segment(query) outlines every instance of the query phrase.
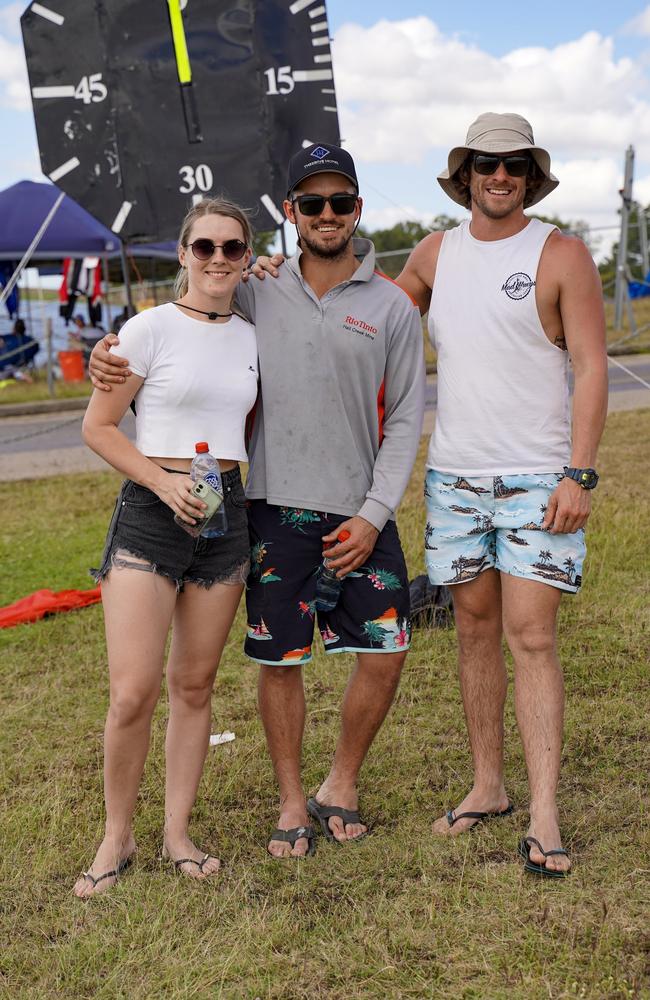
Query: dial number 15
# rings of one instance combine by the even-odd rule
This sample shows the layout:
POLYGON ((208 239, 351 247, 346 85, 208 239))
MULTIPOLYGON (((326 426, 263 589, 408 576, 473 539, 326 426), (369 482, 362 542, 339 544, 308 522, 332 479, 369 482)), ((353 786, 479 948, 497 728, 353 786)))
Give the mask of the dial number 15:
POLYGON ((291 70, 291 66, 281 66, 277 68, 271 68, 263 72, 267 79, 268 87, 266 93, 269 95, 284 95, 292 92, 295 86, 291 70))

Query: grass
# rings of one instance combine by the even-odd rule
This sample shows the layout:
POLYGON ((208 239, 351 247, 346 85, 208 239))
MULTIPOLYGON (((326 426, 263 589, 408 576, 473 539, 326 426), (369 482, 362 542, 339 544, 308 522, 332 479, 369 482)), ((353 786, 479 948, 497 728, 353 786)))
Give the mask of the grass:
MULTIPOLYGON (((255 706, 256 669, 240 652, 245 615, 240 612, 225 654, 214 700, 214 730, 234 729, 236 742, 210 751, 193 822, 194 837, 225 860, 223 876, 201 886, 174 875, 158 860, 163 803, 164 702, 157 711, 136 822, 139 855, 134 868, 113 891, 85 905, 73 898, 69 889, 101 834, 102 727, 108 699, 101 607, 97 607, 0 632, 0 793, 2 800, 0 871, 0 997, 126 1000, 240 998, 356 1000, 360 998, 607 998, 650 997, 647 910, 647 747, 648 559, 650 470, 647 460, 650 410, 611 416, 602 448, 583 593, 562 603, 560 637, 569 700, 560 802, 564 835, 576 868, 567 882, 545 884, 523 874, 515 846, 526 827, 525 772, 510 699, 507 708, 507 786, 519 809, 508 819, 451 842, 432 839, 429 823, 468 788, 470 769, 456 675, 454 629, 417 632, 392 713, 378 736, 362 772, 362 809, 375 831, 360 845, 341 848, 319 842, 316 858, 300 863, 274 863, 263 848, 277 817, 274 783, 255 706)), ((3 515, 0 539, 3 605, 44 585, 54 589, 91 586, 86 567, 98 561, 118 479, 107 473, 0 485, 3 515)), ((318 654, 305 671, 308 701, 304 762, 305 788, 317 789, 334 747, 340 701, 351 659, 318 654)), ((422 454, 398 519, 412 577, 422 571, 422 454)))
POLYGON ((44 400, 77 398, 91 396, 92 386, 88 377, 80 382, 67 382, 60 380, 54 380, 53 395, 49 393, 45 369, 36 369, 30 373, 33 379, 31 384, 13 380, 5 380, 0 377, 0 388, 0 413, 3 405, 31 403, 44 400))

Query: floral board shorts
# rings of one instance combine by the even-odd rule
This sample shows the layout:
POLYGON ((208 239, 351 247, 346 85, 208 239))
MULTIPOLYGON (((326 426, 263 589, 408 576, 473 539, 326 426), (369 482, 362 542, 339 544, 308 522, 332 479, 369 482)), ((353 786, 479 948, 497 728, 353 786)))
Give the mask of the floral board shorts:
POLYGON ((509 475, 494 477, 462 477, 428 469, 425 480, 425 499, 427 514, 425 533, 425 560, 430 581, 434 584, 454 585, 471 580, 487 569, 493 568, 510 575, 544 583, 571 593, 578 592, 582 581, 582 568, 586 552, 583 528, 572 534, 553 534, 540 529, 549 499, 564 473, 509 475))
POLYGON ((408 649, 411 635, 408 575, 395 522, 388 520, 367 563, 345 577, 337 606, 328 612, 315 611, 316 573, 322 561, 323 537, 336 529, 348 516, 302 509, 269 505, 263 500, 250 500, 249 527, 251 546, 251 566, 246 593, 248 621, 244 652, 258 663, 283 666, 311 661, 314 624, 316 619, 326 652, 391 653, 408 649))

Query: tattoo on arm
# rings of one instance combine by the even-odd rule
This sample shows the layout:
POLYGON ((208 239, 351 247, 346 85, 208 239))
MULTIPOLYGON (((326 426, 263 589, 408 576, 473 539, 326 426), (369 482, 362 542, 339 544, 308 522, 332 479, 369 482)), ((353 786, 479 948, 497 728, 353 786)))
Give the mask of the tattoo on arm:
POLYGON ((554 341, 554 345, 561 350, 566 351, 567 347, 565 338, 564 333, 560 333, 555 337, 554 341))

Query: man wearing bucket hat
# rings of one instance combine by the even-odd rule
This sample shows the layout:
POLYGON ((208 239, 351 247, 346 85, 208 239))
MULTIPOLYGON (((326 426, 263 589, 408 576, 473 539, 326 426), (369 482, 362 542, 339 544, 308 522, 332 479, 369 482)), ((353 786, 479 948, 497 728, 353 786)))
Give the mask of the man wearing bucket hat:
POLYGON ((436 427, 429 446, 425 493, 427 508, 426 561, 431 582, 452 586, 458 638, 460 681, 474 767, 474 785, 462 801, 433 824, 436 833, 456 836, 482 821, 512 812, 503 777, 503 711, 508 683, 501 644, 504 634, 514 660, 515 711, 525 753, 530 793, 530 826, 519 846, 527 870, 549 877, 564 877, 570 870, 570 859, 561 844, 556 796, 561 754, 564 700, 562 671, 556 653, 556 617, 562 591, 578 591, 585 551, 583 530, 591 509, 591 491, 598 478, 593 468, 607 410, 607 371, 601 281, 583 242, 523 213, 559 185, 551 172, 549 152, 535 144, 531 125, 520 115, 485 113, 469 127, 465 144, 452 149, 438 183, 455 202, 470 210, 472 219, 445 233, 432 233, 416 247, 398 281, 429 314, 429 331, 438 355, 438 403, 436 427), (575 382, 571 430, 568 391, 569 358, 575 382))
MULTIPOLYGON (((248 625, 245 652, 260 664, 259 705, 280 790, 280 818, 267 848, 274 857, 302 856, 314 850, 313 818, 329 841, 357 841, 368 831, 358 812, 357 776, 371 744, 392 703, 410 640, 408 575, 393 515, 410 477, 423 423, 424 371, 419 309, 402 290, 375 270, 375 250, 370 240, 354 238, 362 208, 354 162, 348 152, 327 142, 302 148, 289 162, 284 210, 298 232, 299 251, 283 268, 277 281, 252 281, 239 289, 238 302, 256 323, 261 391, 249 448, 248 499, 253 568, 247 584, 248 625), (357 661, 343 699, 339 737, 331 770, 314 797, 306 804, 301 782, 300 763, 305 714, 302 668, 310 659, 315 613, 326 653, 355 652, 357 661), (326 545, 328 565, 346 577, 337 605, 326 612, 315 607, 315 579, 326 545)), ((92 382, 100 389, 126 373, 104 350, 95 350, 91 365, 92 382)))

